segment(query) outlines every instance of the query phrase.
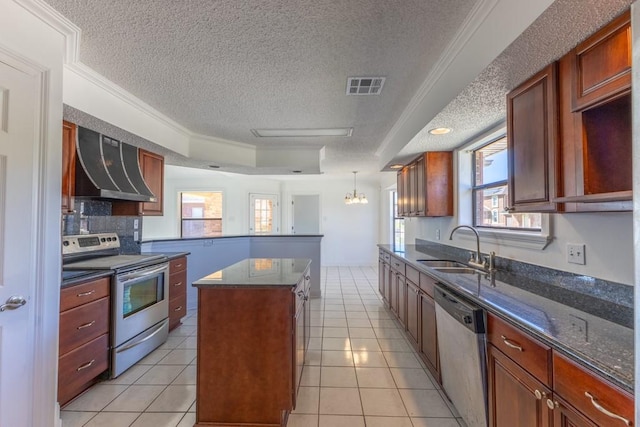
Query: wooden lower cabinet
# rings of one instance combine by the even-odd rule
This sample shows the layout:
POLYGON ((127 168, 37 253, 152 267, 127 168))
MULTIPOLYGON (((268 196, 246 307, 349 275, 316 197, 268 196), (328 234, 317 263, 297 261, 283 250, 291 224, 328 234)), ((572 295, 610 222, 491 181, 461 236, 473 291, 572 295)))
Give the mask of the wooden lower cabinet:
POLYGON ((109 369, 109 345, 110 301, 109 295, 110 277, 104 277, 61 289, 59 335, 58 386, 58 403, 63 406, 96 382, 99 376, 109 369))
POLYGON ((488 349, 489 419, 489 425, 495 427, 515 427, 519 426, 546 427, 552 426, 552 413, 547 404, 547 399, 551 397, 552 393, 547 387, 510 359, 494 346, 489 345, 488 349))
MULTIPOLYGON (((561 398, 555 397, 554 402, 555 407, 553 412, 554 416, 554 422, 553 427, 600 427, 600 426, 573 408, 561 398)), ((613 421, 610 423, 600 425, 603 426, 607 427, 615 425, 613 421)), ((617 425, 624 426, 620 421, 617 425)))
POLYGON ((438 382, 440 382, 439 360, 438 351, 437 338, 436 319, 435 302, 433 298, 424 293, 420 293, 420 336, 419 353, 421 357, 425 362, 431 373, 438 382))
POLYGON ((169 272, 169 330, 173 330, 181 324, 181 319, 186 316, 187 302, 186 290, 187 286, 187 258, 184 256, 170 261, 169 272))
POLYGON ((406 282, 406 288, 405 292, 407 297, 406 308, 406 328, 409 340, 415 349, 418 349, 420 338, 419 334, 420 332, 420 294, 418 286, 407 279, 406 282))

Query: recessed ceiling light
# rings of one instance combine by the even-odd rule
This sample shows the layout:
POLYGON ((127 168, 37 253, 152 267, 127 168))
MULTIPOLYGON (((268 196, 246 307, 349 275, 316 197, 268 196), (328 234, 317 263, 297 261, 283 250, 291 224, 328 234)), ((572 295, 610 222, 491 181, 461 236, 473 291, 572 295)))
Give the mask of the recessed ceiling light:
POLYGON ((210 168, 217 169, 221 167, 218 165, 209 165, 210 168))
POLYGON ((440 127, 429 130, 428 132, 433 135, 441 135, 449 133, 452 129, 451 128, 443 127, 440 127))
POLYGON ((404 167, 402 164, 394 164, 390 166, 390 169, 400 169, 404 167))
POLYGON ((386 79, 385 77, 348 77, 347 81, 346 92, 347 95, 379 95, 386 79))
POLYGON ((353 128, 328 128, 306 129, 251 129, 251 132, 257 137, 312 137, 331 136, 348 137, 352 136, 353 128))
POLYGON ((302 170, 294 170, 291 172, 297 174, 302 173, 302 170))

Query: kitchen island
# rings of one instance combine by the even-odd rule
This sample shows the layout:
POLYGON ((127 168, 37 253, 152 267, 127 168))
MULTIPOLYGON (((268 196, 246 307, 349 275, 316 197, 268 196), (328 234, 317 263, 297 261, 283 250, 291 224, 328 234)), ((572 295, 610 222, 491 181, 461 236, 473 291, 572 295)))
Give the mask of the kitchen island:
POLYGON ((285 258, 249 258, 220 270, 216 271, 192 283, 198 291, 196 426, 285 426, 290 411, 295 408, 295 401, 309 337, 310 315, 308 300, 310 289, 310 260, 285 258))

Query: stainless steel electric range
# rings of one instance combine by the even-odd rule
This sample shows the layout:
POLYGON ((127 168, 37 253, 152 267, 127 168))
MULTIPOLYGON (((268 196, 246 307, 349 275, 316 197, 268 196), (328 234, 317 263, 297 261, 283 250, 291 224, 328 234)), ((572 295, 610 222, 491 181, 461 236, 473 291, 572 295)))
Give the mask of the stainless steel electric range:
POLYGON ((168 304, 169 264, 166 257, 159 255, 119 255, 120 243, 117 233, 103 233, 99 234, 63 236, 63 274, 69 276, 85 271, 110 270, 114 272, 111 283, 111 356, 110 377, 115 378, 160 345, 165 342, 168 336, 168 304))

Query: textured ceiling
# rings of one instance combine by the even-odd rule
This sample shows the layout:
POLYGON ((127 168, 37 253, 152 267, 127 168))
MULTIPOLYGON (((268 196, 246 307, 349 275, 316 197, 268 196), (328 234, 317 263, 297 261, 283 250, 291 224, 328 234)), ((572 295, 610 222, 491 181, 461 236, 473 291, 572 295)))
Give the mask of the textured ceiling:
POLYGON ((80 61, 195 133, 257 145, 326 146, 323 171, 377 166, 374 154, 383 138, 398 118, 477 0, 348 0, 278 0, 263 2, 248 0, 193 0, 189 1, 129 0, 48 0, 49 4, 81 28, 80 61), (251 134, 251 128, 320 128, 354 127, 353 137, 279 138, 258 139, 251 134), (345 96, 347 76, 387 76, 381 96, 345 96))
POLYGON ((506 114, 506 94, 520 83, 548 64, 558 59, 629 6, 634 0, 556 0, 533 24, 492 62, 483 72, 413 138, 390 164, 410 159, 420 152, 452 149, 466 143, 475 136, 505 120, 506 114), (427 130, 442 126, 453 128, 452 132, 446 135, 438 136, 430 135, 427 130))
MULTIPOLYGON (((471 9, 486 0, 338 0, 276 0, 265 2, 246 0, 194 0, 177 2, 164 0, 46 0, 81 29, 80 61, 191 131, 203 135, 265 147, 284 146, 318 148, 325 146, 322 170, 326 173, 347 173, 352 170, 378 171, 380 159, 375 153, 460 28, 471 9), (353 137, 279 138, 256 138, 249 131, 253 128, 290 128, 354 127, 353 137), (358 97, 344 95, 347 76, 387 76, 382 95, 358 97)), ((425 128, 408 142, 390 164, 428 150, 454 149, 505 118, 505 93, 548 63, 556 59, 628 6, 632 0, 557 0, 445 108, 433 118, 425 117, 425 128), (453 133, 435 138, 425 130, 441 126, 453 127, 453 133)), ((167 164, 207 168, 211 161, 201 161, 165 152, 167 164)), ((240 173, 278 173, 282 171, 236 166, 227 170, 240 173)))

